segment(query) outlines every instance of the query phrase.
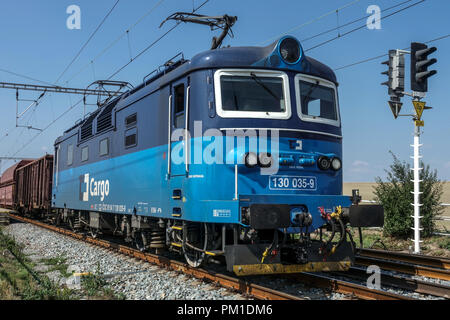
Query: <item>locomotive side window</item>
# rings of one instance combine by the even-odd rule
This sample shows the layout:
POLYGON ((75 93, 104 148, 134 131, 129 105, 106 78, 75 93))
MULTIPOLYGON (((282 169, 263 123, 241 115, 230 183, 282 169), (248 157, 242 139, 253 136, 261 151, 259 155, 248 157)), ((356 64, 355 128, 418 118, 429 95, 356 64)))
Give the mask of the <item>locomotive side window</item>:
POLYGON ((73 164, 73 145, 69 145, 67 151, 68 149, 67 154, 67 165, 70 166, 73 164))
POLYGON ((215 87, 217 110, 220 117, 243 118, 259 118, 282 119, 288 119, 291 114, 290 106, 288 77, 285 73, 277 71, 235 70, 218 70, 215 75, 215 87))
POLYGON ((99 149, 99 152, 100 156, 104 156, 109 154, 109 140, 110 139, 106 138, 100 141, 99 149))
POLYGON ((295 79, 296 87, 297 105, 299 116, 303 121, 319 122, 339 126, 339 117, 337 105, 337 98, 335 85, 333 83, 317 78, 307 76, 297 75, 295 79))
POLYGON ((137 145, 137 129, 135 128, 134 128, 127 130, 125 133, 125 147, 128 148, 133 147, 137 145))
POLYGON ((129 116, 125 119, 125 123, 126 127, 128 127, 135 126, 137 123, 137 114, 136 113, 129 116))
POLYGON ((175 97, 174 114, 175 114, 174 121, 174 126, 177 128, 184 128, 185 116, 184 118, 185 112, 185 88, 184 84, 180 84, 174 88, 175 97))
POLYGON ((83 147, 81 151, 82 151, 81 154, 81 161, 83 162, 88 160, 88 155, 89 151, 88 146, 84 146, 86 147, 83 147))

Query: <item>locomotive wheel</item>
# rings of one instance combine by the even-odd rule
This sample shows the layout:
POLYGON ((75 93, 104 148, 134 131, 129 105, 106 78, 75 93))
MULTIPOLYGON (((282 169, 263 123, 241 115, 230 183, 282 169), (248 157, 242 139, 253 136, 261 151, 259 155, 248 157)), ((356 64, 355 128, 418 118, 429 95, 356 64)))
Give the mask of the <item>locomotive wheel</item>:
POLYGON ((207 249, 209 241, 208 240, 208 225, 205 223, 199 223, 185 222, 183 226, 183 232, 186 242, 183 246, 183 250, 185 258, 188 264, 192 267, 196 268, 201 266, 205 261, 205 252, 207 249))

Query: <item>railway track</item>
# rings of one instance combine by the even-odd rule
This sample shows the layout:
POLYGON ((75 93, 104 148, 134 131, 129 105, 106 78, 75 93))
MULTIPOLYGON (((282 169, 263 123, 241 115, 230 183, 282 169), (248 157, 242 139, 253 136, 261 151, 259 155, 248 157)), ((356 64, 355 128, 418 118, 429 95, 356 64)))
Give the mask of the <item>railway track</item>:
POLYGON ((450 259, 448 258, 435 257, 415 254, 411 254, 400 252, 380 250, 368 249, 359 249, 359 255, 365 257, 369 257, 373 258, 391 260, 414 264, 421 265, 428 267, 450 270, 450 259))
POLYGON ((299 281, 315 287, 327 288, 340 293, 348 295, 351 298, 367 300, 417 300, 417 299, 402 295, 380 290, 367 288, 369 287, 346 281, 337 279, 331 275, 326 276, 321 274, 305 273, 298 273, 300 274, 288 275, 288 277, 296 281, 299 281))
MULTIPOLYGON (((204 281, 212 282, 221 286, 261 300, 304 300, 300 297, 296 296, 280 291, 246 281, 241 278, 237 278, 201 268, 192 268, 188 264, 162 256, 144 252, 122 245, 102 239, 93 238, 84 234, 76 233, 70 230, 58 227, 9 213, 10 218, 19 221, 32 224, 97 246, 126 255, 130 257, 151 263, 170 270, 178 271, 204 281)), ((318 287, 347 295, 351 299, 382 300, 414 300, 413 298, 380 290, 370 289, 368 287, 322 275, 309 273, 287 275, 288 278, 311 286, 318 287)))
POLYGON ((178 271, 204 281, 212 282, 221 286, 261 300, 303 300, 302 298, 279 291, 273 289, 250 283, 241 279, 199 268, 194 268, 185 263, 162 256, 149 253, 145 253, 129 247, 111 242, 106 240, 93 238, 89 236, 73 232, 73 231, 51 225, 38 221, 15 215, 10 213, 10 218, 19 221, 32 224, 91 244, 123 254, 133 258, 148 262, 169 270, 178 271))
POLYGON ((355 264, 365 266, 376 265, 382 269, 387 270, 414 275, 437 279, 440 280, 450 281, 450 270, 436 268, 410 263, 403 262, 399 261, 390 260, 389 258, 373 258, 359 255, 355 257, 355 264))
MULTIPOLYGON (((416 292, 422 294, 435 296, 450 299, 450 287, 437 283, 426 281, 408 278, 403 276, 395 275, 389 275, 385 273, 380 273, 380 281, 381 285, 394 288, 416 292)), ((350 278, 360 282, 365 282, 368 276, 365 268, 352 267, 346 272, 340 272, 332 273, 340 277, 350 278)))
POLYGON ((9 217, 7 211, 0 209, 0 225, 5 225, 9 224, 9 217))

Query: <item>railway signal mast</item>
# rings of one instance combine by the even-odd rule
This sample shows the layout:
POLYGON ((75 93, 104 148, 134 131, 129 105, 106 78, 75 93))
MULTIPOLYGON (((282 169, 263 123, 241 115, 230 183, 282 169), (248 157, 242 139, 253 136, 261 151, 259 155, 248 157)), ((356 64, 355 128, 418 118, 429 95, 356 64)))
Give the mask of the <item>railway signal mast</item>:
POLYGON ((428 91, 428 78, 436 74, 437 70, 428 70, 428 67, 437 62, 436 58, 428 59, 428 55, 436 51, 436 47, 432 47, 428 48, 426 44, 414 42, 411 45, 411 52, 400 50, 389 50, 389 60, 382 63, 389 66, 389 70, 382 73, 389 76, 389 80, 381 85, 387 85, 390 98, 388 102, 395 119, 399 116, 412 116, 414 123, 414 144, 410 146, 414 148, 413 162, 414 180, 411 181, 414 183, 414 203, 412 204, 414 207, 414 228, 414 253, 420 253, 420 232, 422 229, 420 227, 420 205, 420 193, 420 172, 423 168, 419 167, 420 163, 419 159, 423 157, 419 155, 420 141, 420 127, 424 127, 424 122, 421 118, 424 110, 432 108, 426 106, 426 102, 422 100, 428 91), (411 54, 411 60, 410 69, 411 77, 411 87, 412 93, 404 92, 405 65, 404 54, 411 54), (411 96, 413 105, 415 110, 415 114, 409 114, 401 115, 400 112, 402 105, 401 98, 405 95, 411 96))

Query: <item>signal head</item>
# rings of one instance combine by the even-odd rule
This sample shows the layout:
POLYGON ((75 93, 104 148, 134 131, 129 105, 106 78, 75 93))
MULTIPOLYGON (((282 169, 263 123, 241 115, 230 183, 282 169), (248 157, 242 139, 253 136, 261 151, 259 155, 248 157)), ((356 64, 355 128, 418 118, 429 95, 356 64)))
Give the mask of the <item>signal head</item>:
POLYGON ((435 70, 428 70, 428 67, 436 63, 437 59, 433 58, 428 60, 428 55, 436 51, 437 49, 436 47, 432 47, 428 48, 426 44, 415 42, 411 44, 411 89, 416 92, 428 92, 428 78, 436 74, 438 72, 435 70))

